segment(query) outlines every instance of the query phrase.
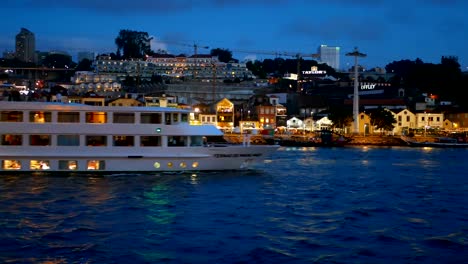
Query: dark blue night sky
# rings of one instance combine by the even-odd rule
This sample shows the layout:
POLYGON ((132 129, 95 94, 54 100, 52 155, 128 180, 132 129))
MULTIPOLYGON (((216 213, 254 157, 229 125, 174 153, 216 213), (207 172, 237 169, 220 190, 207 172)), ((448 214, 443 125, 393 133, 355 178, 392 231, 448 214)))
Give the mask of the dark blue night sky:
MULTIPOLYGON (((111 0, 3 0, 2 5, 2 26, 0 30, 0 52, 14 50, 14 38, 23 26, 36 34, 36 49, 43 51, 57 50, 66 51, 75 56, 78 51, 93 51, 99 53, 116 51, 114 40, 121 28, 147 32, 153 37, 152 50, 161 48, 173 53, 193 54, 193 44, 231 50, 237 59, 253 58, 264 59, 267 53, 283 52, 309 54, 316 53, 319 45, 341 46, 341 68, 352 65, 352 59, 343 55, 356 46, 369 56, 361 61, 365 67, 383 67, 394 60, 421 58, 424 62, 439 63, 441 56, 458 56, 463 71, 468 69, 468 53, 467 44, 468 21, 467 17, 468 1, 460 0, 314 0, 203 0, 199 1, 183 0, 111 0)), ((208 49, 201 49, 198 53, 208 53, 208 49)))

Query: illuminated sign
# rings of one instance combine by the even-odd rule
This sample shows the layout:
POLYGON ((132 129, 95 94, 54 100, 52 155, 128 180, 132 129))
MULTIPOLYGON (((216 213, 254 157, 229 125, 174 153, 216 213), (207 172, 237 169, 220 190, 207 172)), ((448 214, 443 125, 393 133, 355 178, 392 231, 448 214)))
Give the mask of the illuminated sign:
POLYGON ((322 70, 318 70, 318 67, 316 66, 312 66, 310 71, 302 71, 302 74, 326 74, 326 71, 322 70))
POLYGON ((315 71, 302 71, 303 74, 326 74, 326 71, 321 71, 323 70, 318 71, 319 70, 315 71))
POLYGON ((361 84, 361 89, 364 90, 371 90, 376 89, 374 88, 378 85, 376 84, 361 84))

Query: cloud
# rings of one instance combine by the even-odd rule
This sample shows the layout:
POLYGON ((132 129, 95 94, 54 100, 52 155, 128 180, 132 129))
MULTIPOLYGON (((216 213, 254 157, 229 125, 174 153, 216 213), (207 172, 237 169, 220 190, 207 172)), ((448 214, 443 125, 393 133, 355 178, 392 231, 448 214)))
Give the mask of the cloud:
POLYGON ((167 44, 167 43, 162 42, 159 40, 154 36, 149 36, 152 38, 150 43, 151 47, 152 50, 155 51, 161 50, 168 51, 167 44))
POLYGON ((243 58, 243 62, 254 61, 258 60, 257 59, 257 55, 249 54, 251 55, 248 55, 243 58))

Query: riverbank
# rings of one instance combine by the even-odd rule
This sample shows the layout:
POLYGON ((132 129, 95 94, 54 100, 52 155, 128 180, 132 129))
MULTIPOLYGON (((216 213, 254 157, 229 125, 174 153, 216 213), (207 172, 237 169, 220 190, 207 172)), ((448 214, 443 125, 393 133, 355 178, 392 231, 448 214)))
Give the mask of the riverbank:
MULTIPOLYGON (((359 146, 407 146, 407 143, 405 142, 398 136, 375 135, 369 136, 354 135, 350 137, 350 141, 344 145, 359 146)), ((280 139, 281 138, 285 138, 284 136, 280 136, 270 137, 267 138, 261 135, 250 135, 250 144, 266 144, 274 138, 280 139)), ((239 144, 243 143, 243 135, 237 134, 227 134, 223 136, 225 140, 230 143, 239 144)), ((299 136, 287 136, 288 141, 296 141, 300 145, 305 141, 309 140, 309 137, 299 136)), ((414 139, 418 141, 426 141, 430 142, 434 140, 429 137, 415 137, 414 139)))
POLYGON ((380 146, 407 146, 407 143, 402 140, 399 136, 354 136, 350 139, 352 140, 346 144, 349 145, 361 145, 380 146))

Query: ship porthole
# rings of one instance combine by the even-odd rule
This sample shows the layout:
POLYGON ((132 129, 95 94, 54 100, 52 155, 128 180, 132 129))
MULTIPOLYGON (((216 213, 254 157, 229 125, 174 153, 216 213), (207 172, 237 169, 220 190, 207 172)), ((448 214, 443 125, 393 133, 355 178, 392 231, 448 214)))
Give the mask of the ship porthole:
POLYGON ((155 162, 154 165, 155 168, 158 169, 162 166, 161 165, 159 162, 155 162))
POLYGON ((197 162, 193 162, 192 165, 193 168, 197 168, 199 165, 199 163, 197 162))
POLYGON ((188 165, 184 162, 182 162, 179 164, 181 168, 186 168, 187 166, 188 165))
POLYGON ((172 168, 173 167, 173 163, 172 162, 168 162, 167 165, 168 168, 172 168))

